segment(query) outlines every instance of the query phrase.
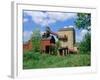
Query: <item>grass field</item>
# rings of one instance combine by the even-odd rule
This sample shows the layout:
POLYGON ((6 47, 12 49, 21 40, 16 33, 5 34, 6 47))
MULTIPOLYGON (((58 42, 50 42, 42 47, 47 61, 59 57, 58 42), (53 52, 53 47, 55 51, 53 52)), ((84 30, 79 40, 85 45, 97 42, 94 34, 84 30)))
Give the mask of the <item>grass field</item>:
POLYGON ((40 54, 39 52, 35 53, 31 52, 24 52, 23 59, 23 69, 29 69, 44 68, 50 68, 65 67, 70 67, 85 66, 90 66, 91 64, 91 63, 90 60, 91 62, 90 55, 88 54, 69 54, 66 56, 58 56, 46 54, 40 54))

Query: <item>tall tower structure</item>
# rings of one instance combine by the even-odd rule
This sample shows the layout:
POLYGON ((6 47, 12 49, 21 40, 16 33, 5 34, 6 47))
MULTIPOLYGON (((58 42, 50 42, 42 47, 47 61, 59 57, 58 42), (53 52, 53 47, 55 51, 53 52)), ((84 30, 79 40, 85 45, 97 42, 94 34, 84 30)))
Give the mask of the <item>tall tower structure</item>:
POLYGON ((61 46, 62 47, 74 48, 75 40, 75 32, 74 28, 63 28, 59 30, 57 34, 63 39, 60 40, 61 46), (65 38, 67 39, 64 39, 65 38))

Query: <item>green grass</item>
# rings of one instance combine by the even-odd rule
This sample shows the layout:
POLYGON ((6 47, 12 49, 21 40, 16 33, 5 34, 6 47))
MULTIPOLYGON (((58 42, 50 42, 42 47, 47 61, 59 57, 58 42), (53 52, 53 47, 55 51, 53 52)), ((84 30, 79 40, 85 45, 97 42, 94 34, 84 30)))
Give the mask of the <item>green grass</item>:
POLYGON ((24 52, 23 59, 23 69, 29 69, 44 68, 50 68, 65 67, 70 67, 85 66, 90 66, 90 62, 91 64, 90 59, 90 55, 88 54, 70 54, 66 56, 58 56, 46 54, 41 54, 38 52, 33 53, 35 52, 24 52))

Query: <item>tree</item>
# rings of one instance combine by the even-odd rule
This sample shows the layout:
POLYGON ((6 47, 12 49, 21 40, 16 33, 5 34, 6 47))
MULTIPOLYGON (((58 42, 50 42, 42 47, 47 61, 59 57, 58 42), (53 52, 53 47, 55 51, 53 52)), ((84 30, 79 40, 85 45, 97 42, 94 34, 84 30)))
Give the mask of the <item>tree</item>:
POLYGON ((33 51, 38 52, 40 51, 40 44, 41 36, 40 31, 38 27, 37 26, 34 30, 32 36, 32 37, 31 41, 32 39, 33 51))
POLYGON ((77 13, 77 17, 75 23, 77 28, 81 29, 85 29, 89 31, 90 31, 91 21, 91 14, 89 13, 77 13))
POLYGON ((82 53, 90 53, 91 49, 91 37, 90 33, 87 33, 84 37, 82 41, 81 43, 80 41, 79 47, 79 51, 82 53))
POLYGON ((91 23, 91 14, 89 13, 77 13, 77 17, 75 23, 77 28, 79 29, 83 29, 88 30, 87 34, 84 35, 86 36, 84 36, 82 41, 80 42, 79 47, 79 51, 82 53, 90 53, 91 49, 91 32, 90 34, 91 27, 90 29, 91 23))

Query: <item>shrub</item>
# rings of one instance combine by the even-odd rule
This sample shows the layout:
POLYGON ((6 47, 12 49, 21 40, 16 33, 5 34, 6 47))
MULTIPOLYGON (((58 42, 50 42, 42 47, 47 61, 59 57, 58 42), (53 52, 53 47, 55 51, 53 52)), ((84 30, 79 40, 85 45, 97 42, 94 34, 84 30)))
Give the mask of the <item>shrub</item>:
POLYGON ((79 51, 82 53, 90 53, 91 49, 91 37, 90 33, 87 33, 84 37, 82 41, 81 43, 80 41, 79 47, 79 51))
POLYGON ((28 60, 31 59, 35 60, 39 60, 40 56, 40 54, 38 53, 33 52, 29 51, 27 53, 26 51, 23 55, 24 60, 28 60))
POLYGON ((38 52, 40 52, 40 42, 41 38, 40 29, 39 30, 37 26, 36 29, 34 29, 31 40, 32 40, 33 51, 38 52))

